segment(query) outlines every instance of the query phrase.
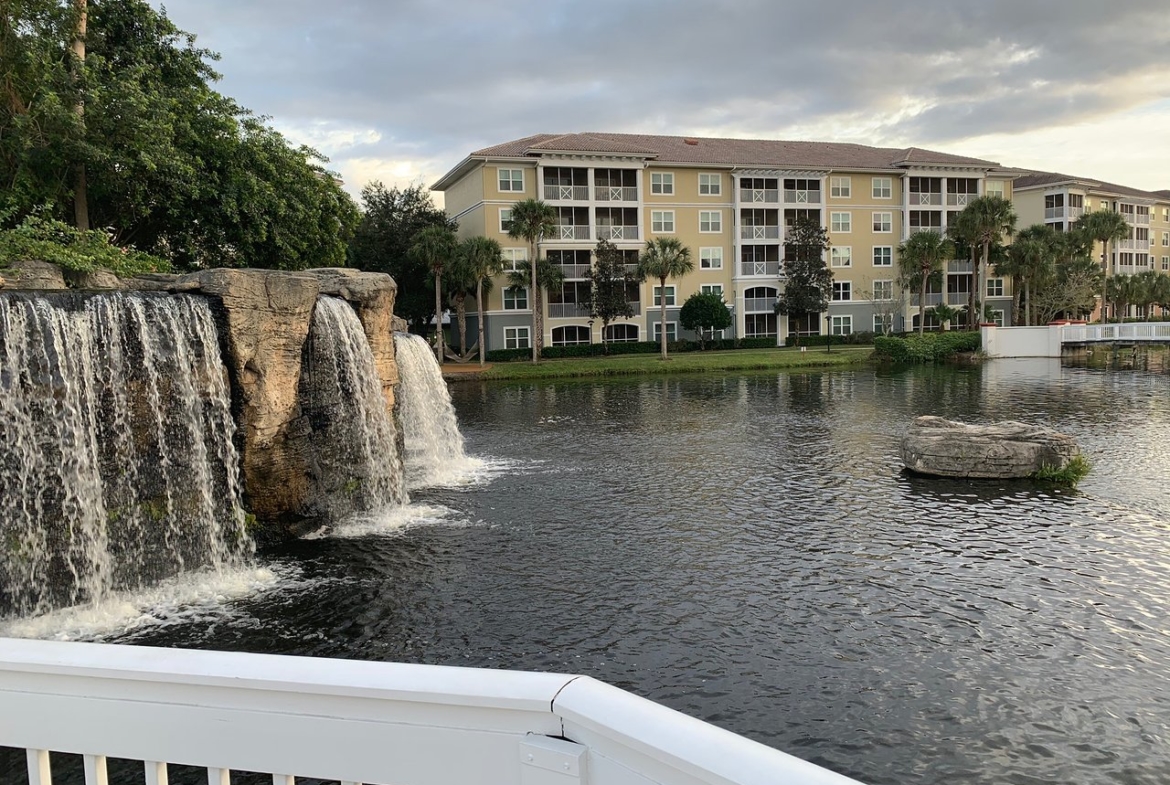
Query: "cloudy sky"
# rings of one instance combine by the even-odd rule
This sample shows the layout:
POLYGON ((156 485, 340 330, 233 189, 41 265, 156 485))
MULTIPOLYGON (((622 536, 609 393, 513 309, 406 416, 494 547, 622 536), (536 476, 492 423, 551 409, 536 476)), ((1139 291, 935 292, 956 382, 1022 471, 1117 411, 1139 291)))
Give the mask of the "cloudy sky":
POLYGON ((1165 0, 852 0, 591 0, 495 0, 167 0, 166 11, 179 27, 198 35, 198 44, 222 53, 220 90, 258 113, 269 115, 277 129, 324 152, 355 194, 373 178, 392 185, 432 183, 474 149, 539 132, 606 131, 855 142, 892 147, 916 146, 987 158, 1012 166, 1064 172, 1152 190, 1170 188, 1170 8, 1165 0))

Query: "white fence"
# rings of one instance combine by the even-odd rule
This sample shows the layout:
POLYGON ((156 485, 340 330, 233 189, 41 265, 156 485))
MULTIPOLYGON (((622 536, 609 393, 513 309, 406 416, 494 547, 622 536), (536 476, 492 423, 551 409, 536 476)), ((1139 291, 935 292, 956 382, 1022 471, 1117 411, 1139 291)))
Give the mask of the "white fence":
POLYGON ((594 680, 580 676, 139 647, 0 639, 0 746, 27 749, 30 785, 51 785, 50 751, 84 755, 86 785, 106 785, 106 757, 143 761, 145 785, 166 785, 168 763, 206 768, 208 785, 228 785, 231 770, 271 773, 274 785, 295 785, 295 776, 392 785, 705 785, 845 785, 852 780, 594 680))
POLYGON ((1060 357, 1065 344, 1161 342, 1170 344, 1170 323, 1148 323, 1139 323, 1079 325, 1075 324, 1059 324, 1031 327, 982 327, 982 349, 989 357, 1060 357))
POLYGON ((1067 325, 1062 328, 1062 342, 1067 343, 1110 342, 1170 342, 1170 323, 1162 322, 1148 322, 1146 323, 1098 324, 1092 325, 1067 325))

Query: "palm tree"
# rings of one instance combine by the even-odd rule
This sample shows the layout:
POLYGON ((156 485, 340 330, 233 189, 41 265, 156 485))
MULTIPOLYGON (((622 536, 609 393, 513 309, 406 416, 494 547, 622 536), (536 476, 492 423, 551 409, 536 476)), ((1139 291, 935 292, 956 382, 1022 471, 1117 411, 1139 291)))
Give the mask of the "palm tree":
POLYGON ((445 344, 442 327, 442 305, 441 290, 443 271, 455 256, 457 240, 453 230, 444 226, 431 226, 422 230, 417 234, 409 252, 415 259, 426 266, 430 271, 434 280, 435 292, 436 358, 440 365, 444 362, 445 344))
POLYGON ((971 200, 961 213, 959 220, 969 234, 971 241, 982 247, 982 258, 976 264, 975 284, 981 298, 986 298, 986 286, 985 277, 990 258, 992 244, 1001 242, 1004 236, 1010 236, 1014 230, 1017 217, 1010 201, 997 195, 987 195, 971 200), (964 219, 963 214, 969 214, 964 219))
POLYGON ((510 287, 529 289, 533 309, 543 309, 543 295, 545 291, 560 290, 563 286, 565 278, 562 268, 543 257, 535 267, 536 273, 536 286, 532 283, 531 270, 510 272, 508 278, 510 287))
POLYGON ((1123 216, 1118 213, 1107 210, 1102 210, 1084 215, 1077 225, 1096 241, 1103 244, 1102 264, 1105 274, 1102 302, 1102 323, 1107 322, 1106 315, 1108 306, 1109 284, 1111 265, 1109 261, 1111 257, 1110 250, 1111 243, 1129 237, 1130 228, 1123 216))
POLYGON ((954 245, 952 241, 936 232, 926 231, 919 231, 910 235, 897 249, 900 272, 903 279, 909 281, 917 278, 919 282, 919 330, 920 336, 924 331, 926 308, 926 295, 930 278, 942 272, 946 260, 954 257, 954 245))
POLYGON ((484 296, 493 286, 493 277, 502 273, 505 264, 500 245, 497 241, 483 237, 470 237, 460 245, 460 255, 467 272, 473 276, 475 283, 475 293, 477 305, 478 349, 479 363, 481 367, 485 364, 484 311, 484 296))
MULTIPOLYGON (((508 231, 509 237, 526 240, 529 244, 529 253, 530 267, 529 280, 539 280, 537 268, 539 259, 540 244, 544 237, 555 231, 557 216, 556 210, 545 202, 532 198, 513 203, 508 231)), ((538 363, 543 341, 543 319, 542 304, 535 296, 532 304, 533 320, 532 363, 538 363)))
POLYGON ((978 263, 977 257, 979 244, 973 213, 969 213, 964 210, 953 216, 949 222, 947 230, 948 234, 955 243, 957 253, 965 251, 968 255, 971 266, 972 282, 969 288, 967 314, 967 325, 969 329, 974 329, 977 323, 976 292, 977 275, 976 270, 978 263))
POLYGON ((1137 294, 1141 296, 1133 302, 1144 307, 1146 320, 1151 320, 1153 313, 1153 306, 1163 301, 1167 296, 1167 289, 1170 289, 1170 277, 1150 268, 1132 276, 1140 281, 1137 294))
POLYGON ((1006 261, 995 265, 997 274, 1009 274, 1022 285, 1023 292, 1013 283, 1017 315, 1012 321, 1018 325, 1021 293, 1023 297, 1024 324, 1031 327, 1033 312, 1033 287, 1040 284, 1053 274, 1059 239, 1056 232, 1047 225, 1037 224, 1020 231, 1008 251, 1006 261))
POLYGON ((638 274, 645 278, 658 278, 660 282, 660 302, 661 308, 660 331, 661 359, 668 360, 666 318, 666 280, 671 277, 681 277, 693 271, 694 263, 689 248, 676 238, 659 237, 652 241, 648 241, 645 249, 638 259, 638 274))

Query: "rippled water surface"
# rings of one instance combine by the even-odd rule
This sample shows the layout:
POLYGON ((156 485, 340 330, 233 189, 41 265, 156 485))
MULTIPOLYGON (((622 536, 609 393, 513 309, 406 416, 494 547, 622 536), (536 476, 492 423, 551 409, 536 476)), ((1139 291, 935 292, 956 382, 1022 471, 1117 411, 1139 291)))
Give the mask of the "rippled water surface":
POLYGON ((1170 554, 1170 381, 1162 374, 1073 369, 1042 361, 998 361, 980 369, 920 369, 515 385, 460 382, 452 391, 469 452, 489 461, 491 475, 472 485, 412 492, 416 507, 389 520, 364 522, 346 536, 303 541, 263 559, 276 575, 296 575, 280 588, 232 603, 232 613, 143 627, 118 639, 136 643, 586 673, 870 783, 1170 783, 1170 554), (1095 467, 1078 492, 1055 491, 1026 483, 974 483, 907 477, 897 458, 897 440, 911 417, 930 413, 971 421, 1017 419, 1050 425, 1077 437, 1095 467))

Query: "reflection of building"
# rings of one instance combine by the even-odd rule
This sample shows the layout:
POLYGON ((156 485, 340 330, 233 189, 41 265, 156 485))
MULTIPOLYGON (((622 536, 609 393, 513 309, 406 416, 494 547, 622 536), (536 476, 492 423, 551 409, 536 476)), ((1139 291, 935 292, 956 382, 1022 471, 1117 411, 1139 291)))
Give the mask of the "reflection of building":
MULTIPOLYGON (((667 336, 677 336, 679 307, 696 291, 718 291, 733 308, 735 336, 784 338, 789 332, 842 333, 880 329, 884 319, 892 319, 895 329, 917 324, 917 295, 898 306, 896 246, 915 230, 945 231, 949 221, 975 196, 996 193, 1011 199, 1014 173, 993 162, 918 149, 887 149, 848 144, 589 133, 533 136, 475 151, 433 186, 444 193, 448 214, 459 222, 461 236, 483 235, 500 241, 509 264, 518 267, 527 262, 526 244, 506 236, 511 204, 525 198, 541 198, 557 211, 557 229, 541 248, 565 273, 566 284, 547 299, 546 346, 601 341, 600 327, 591 328, 582 301, 591 251, 599 239, 608 239, 634 259, 649 238, 676 237, 691 249, 696 270, 660 292, 657 281, 647 281, 636 294, 636 316, 610 327, 610 339, 653 340, 659 336, 659 298, 667 298, 667 336), (782 285, 783 245, 787 228, 799 217, 813 217, 829 230, 834 287, 828 314, 801 321, 777 316, 772 308, 782 285)), ((502 278, 488 298, 486 326, 488 348, 528 347, 532 299, 528 292, 507 289, 502 278)), ((965 306, 973 277, 969 261, 949 262, 945 285, 927 295, 927 308, 940 302, 965 306)), ((987 301, 1007 315, 1012 294, 1006 281, 991 277, 987 301)))

